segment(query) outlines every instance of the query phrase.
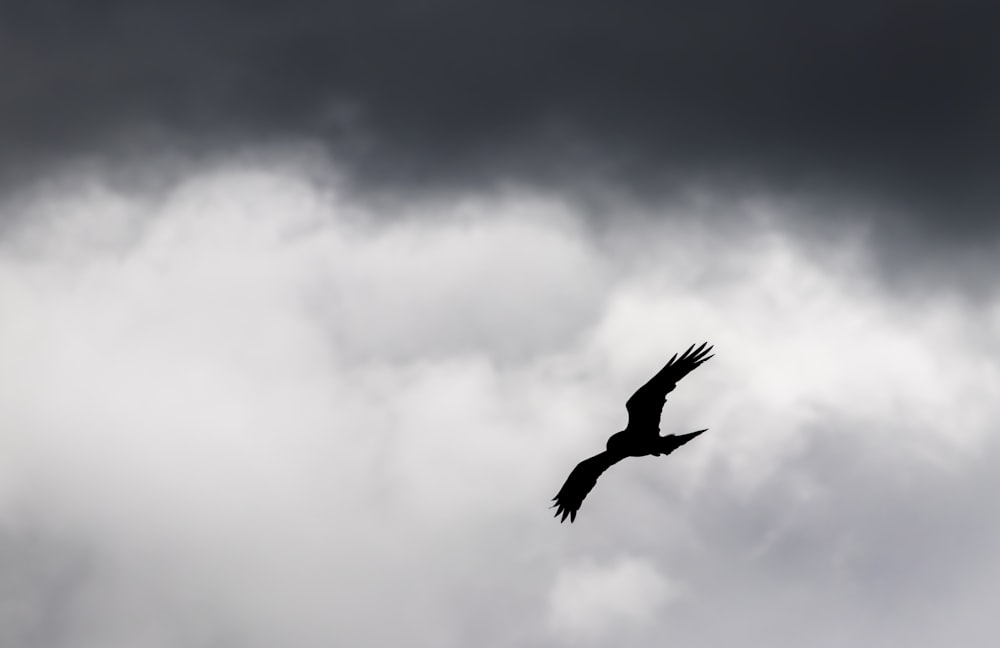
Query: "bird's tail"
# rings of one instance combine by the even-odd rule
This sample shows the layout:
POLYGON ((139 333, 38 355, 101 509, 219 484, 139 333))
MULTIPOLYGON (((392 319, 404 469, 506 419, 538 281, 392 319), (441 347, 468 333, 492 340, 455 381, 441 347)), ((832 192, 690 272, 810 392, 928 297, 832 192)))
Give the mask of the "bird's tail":
POLYGON ((660 454, 668 454, 677 448, 687 443, 696 437, 707 431, 707 429, 703 429, 691 433, 679 435, 669 435, 661 438, 660 444, 661 444, 660 454))

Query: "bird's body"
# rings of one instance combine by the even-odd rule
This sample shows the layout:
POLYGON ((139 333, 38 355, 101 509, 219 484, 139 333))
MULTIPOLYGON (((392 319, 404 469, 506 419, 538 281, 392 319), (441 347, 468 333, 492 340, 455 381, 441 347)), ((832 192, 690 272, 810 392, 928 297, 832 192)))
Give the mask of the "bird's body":
POLYGON ((607 440, 606 451, 617 456, 625 457, 658 456, 668 454, 678 447, 706 430, 701 430, 689 434, 660 436, 658 431, 651 435, 639 435, 631 434, 627 429, 613 435, 607 440))
POLYGON ((626 403, 629 419, 626 429, 614 434, 608 439, 605 451, 581 462, 576 466, 555 498, 556 515, 564 522, 568 516, 573 523, 583 500, 596 483, 598 477, 611 466, 627 457, 659 456, 668 454, 707 430, 700 430, 688 434, 661 436, 659 428, 660 418, 667 394, 672 391, 680 379, 712 357, 709 353, 713 348, 704 343, 695 350, 693 345, 678 358, 676 354, 657 374, 635 392, 626 403))

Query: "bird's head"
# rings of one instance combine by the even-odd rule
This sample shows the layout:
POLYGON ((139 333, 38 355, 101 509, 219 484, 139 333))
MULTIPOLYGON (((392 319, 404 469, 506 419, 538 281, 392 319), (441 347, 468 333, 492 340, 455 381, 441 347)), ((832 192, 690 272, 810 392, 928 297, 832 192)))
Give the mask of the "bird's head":
POLYGON ((611 436, 607 441, 606 446, 607 451, 613 453, 621 453, 628 442, 624 431, 619 431, 611 436))

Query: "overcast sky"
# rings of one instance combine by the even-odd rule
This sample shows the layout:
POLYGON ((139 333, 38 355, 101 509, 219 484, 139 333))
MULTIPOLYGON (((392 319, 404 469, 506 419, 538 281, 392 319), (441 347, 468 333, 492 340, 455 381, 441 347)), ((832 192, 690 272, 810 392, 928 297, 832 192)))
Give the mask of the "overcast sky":
POLYGON ((56 1, 0 7, 0 533, 0 644, 17 648, 310 648, 316 646, 592 647, 994 646, 1000 593, 1000 294, 1000 190, 1000 13, 993 2, 690 3, 496 2, 71 3, 56 1), (707 339, 718 355, 682 381, 664 409, 663 433, 711 430, 668 458, 630 459, 604 474, 573 525, 556 523, 547 505, 570 471, 627 422, 623 402, 674 353, 707 339))

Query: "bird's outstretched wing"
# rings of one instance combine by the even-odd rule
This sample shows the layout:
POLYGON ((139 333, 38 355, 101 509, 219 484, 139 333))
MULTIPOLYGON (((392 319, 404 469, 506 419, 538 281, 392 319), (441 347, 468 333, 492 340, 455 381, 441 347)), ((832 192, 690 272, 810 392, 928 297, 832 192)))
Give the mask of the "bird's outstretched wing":
POLYGON ((678 381, 713 356, 708 354, 713 349, 705 343, 701 344, 696 350, 692 344, 678 359, 676 353, 662 369, 628 399, 626 406, 629 416, 628 429, 638 431, 658 431, 660 418, 667 394, 674 389, 678 381))
POLYGON ((579 463, 572 471, 563 486, 554 498, 556 510, 555 517, 561 516, 560 522, 564 522, 568 515, 572 524, 584 499, 593 488, 599 476, 611 466, 621 460, 623 456, 604 451, 579 463))

